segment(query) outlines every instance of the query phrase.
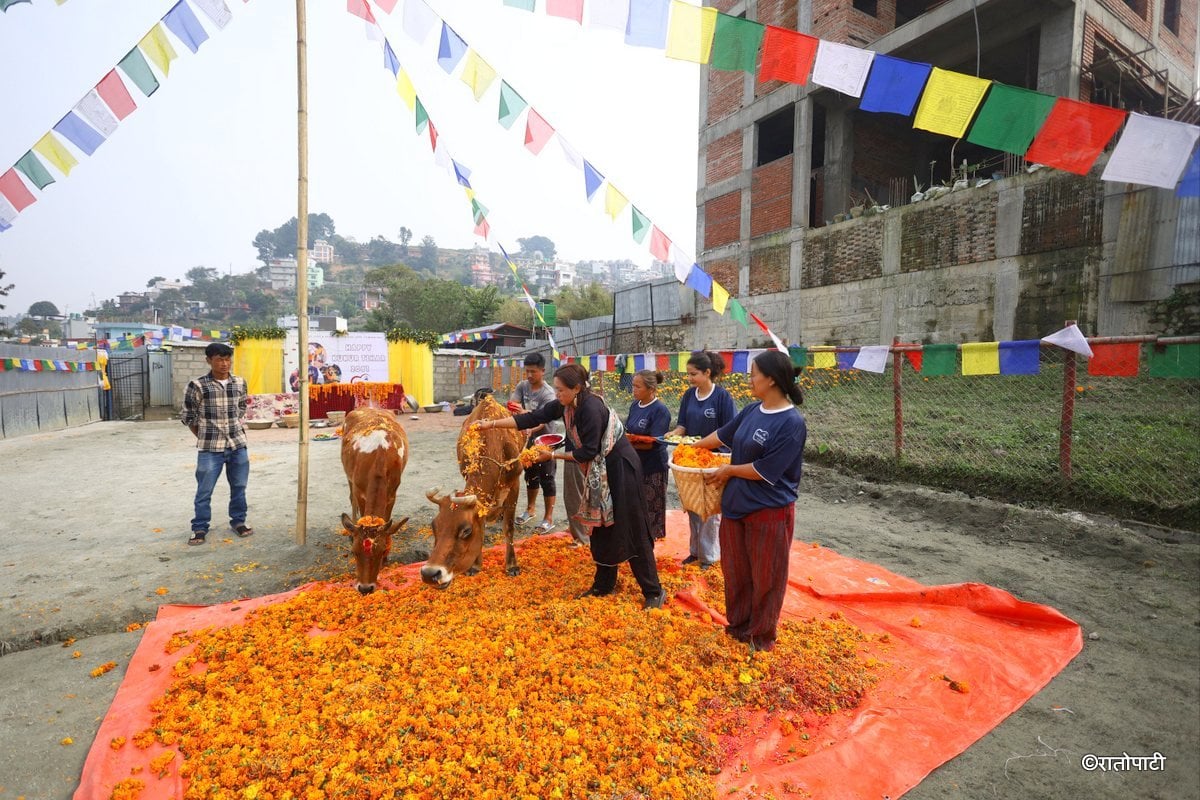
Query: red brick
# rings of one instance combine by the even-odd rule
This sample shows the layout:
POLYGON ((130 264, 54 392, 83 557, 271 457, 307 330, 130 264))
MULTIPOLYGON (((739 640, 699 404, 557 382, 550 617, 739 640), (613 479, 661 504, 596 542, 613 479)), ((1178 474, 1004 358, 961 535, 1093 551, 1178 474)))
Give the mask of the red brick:
POLYGON ((882 257, 883 223, 882 219, 871 219, 829 228, 819 233, 809 233, 804 242, 804 255, 801 287, 808 288, 837 284, 882 276, 882 257))
POLYGON ((757 168, 753 172, 751 194, 751 227, 750 236, 754 237, 791 227, 792 207, 792 175, 793 157, 790 155, 757 168))
POLYGON ((742 148, 743 136, 741 131, 736 131, 711 142, 705 149, 706 168, 705 181, 706 185, 711 185, 722 180, 734 177, 740 173, 742 165, 742 148))
POLYGON ((715 198, 707 202, 704 207, 704 222, 703 249, 707 250, 727 244, 737 242, 740 236, 741 191, 737 190, 715 198))
POLYGON ((738 259, 732 258, 728 259, 718 259, 708 262, 703 265, 704 270, 717 282, 721 284, 731 295, 736 296, 738 293, 740 269, 738 259))
POLYGON ((749 276, 749 295, 759 295, 776 293, 790 290, 790 245, 785 244, 759 248, 752 251, 750 259, 749 276))

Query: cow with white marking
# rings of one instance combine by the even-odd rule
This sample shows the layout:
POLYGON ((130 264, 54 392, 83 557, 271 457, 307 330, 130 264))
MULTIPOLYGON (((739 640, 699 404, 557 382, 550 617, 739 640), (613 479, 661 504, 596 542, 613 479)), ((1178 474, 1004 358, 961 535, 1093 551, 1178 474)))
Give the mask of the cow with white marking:
POLYGON ((374 592, 379 571, 391 548, 392 536, 406 525, 407 518, 392 522, 391 515, 402 474, 408 459, 408 441, 404 429, 390 411, 372 407, 362 407, 349 412, 344 420, 341 450, 342 463, 348 480, 352 515, 342 514, 341 522, 352 538, 352 550, 356 565, 356 589, 364 595, 374 592))

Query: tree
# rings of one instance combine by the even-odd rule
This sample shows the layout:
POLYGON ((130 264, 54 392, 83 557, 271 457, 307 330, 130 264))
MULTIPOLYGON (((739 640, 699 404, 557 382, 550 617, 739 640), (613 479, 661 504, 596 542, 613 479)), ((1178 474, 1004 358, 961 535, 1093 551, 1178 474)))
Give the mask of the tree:
POLYGON ((421 252, 416 261, 416 266, 432 274, 436 274, 438 262, 438 247, 434 238, 430 235, 425 235, 421 241, 421 252))
POLYGON ((167 280, 162 276, 155 276, 148 280, 146 284, 146 288, 153 288, 157 282, 167 280))
POLYGON ((569 287, 564 288, 555 299, 557 317, 560 323, 572 320, 579 320, 602 316, 611 315, 613 311, 613 295, 599 283, 593 283, 581 288, 569 287))
MULTIPOLYGON (((294 257, 296 252, 298 219, 293 217, 273 230, 263 229, 256 236, 252 244, 259 253, 258 258, 266 266, 274 258, 294 257)), ((333 219, 326 213, 309 213, 308 226, 307 246, 311 248, 316 239, 323 239, 337 246, 333 239, 337 231, 333 219)))
MULTIPOLYGON (((0 297, 6 297, 15 286, 13 283, 6 286, 0 285, 0 297)), ((0 269, 0 280, 2 280, 5 275, 4 271, 0 269)), ((0 310, 2 310, 6 307, 2 304, 0 304, 0 310)))
POLYGON ((398 263, 401 258, 400 247, 380 235, 372 238, 366 246, 367 256, 367 262, 374 266, 381 266, 398 263))
POLYGON ((402 226, 399 231, 399 236, 401 252, 403 258, 407 258, 409 254, 409 242, 413 235, 412 231, 406 227, 402 226))
POLYGON ((487 286, 479 289, 467 287, 466 306, 466 316, 465 327, 478 327, 493 323, 502 304, 498 289, 494 286, 487 286))
POLYGON ((539 235, 535 235, 527 238, 518 238, 521 255, 527 257, 533 257, 535 252, 540 252, 545 260, 550 261, 554 261, 556 250, 554 242, 547 237, 539 235))
POLYGON ((36 302, 30 306, 28 313, 32 317, 39 318, 56 317, 61 316, 60 312, 52 302, 43 300, 36 302))

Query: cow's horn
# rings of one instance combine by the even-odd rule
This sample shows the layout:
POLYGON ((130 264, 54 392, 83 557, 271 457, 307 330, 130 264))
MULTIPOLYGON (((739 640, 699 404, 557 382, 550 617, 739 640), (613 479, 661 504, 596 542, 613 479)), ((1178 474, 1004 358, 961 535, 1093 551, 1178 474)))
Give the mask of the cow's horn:
POLYGON ((463 505, 470 505, 475 503, 477 499, 475 494, 461 495, 456 494, 450 498, 452 503, 463 505))
POLYGON ((433 503, 438 504, 445 498, 441 491, 441 487, 432 487, 426 491, 426 497, 433 503))

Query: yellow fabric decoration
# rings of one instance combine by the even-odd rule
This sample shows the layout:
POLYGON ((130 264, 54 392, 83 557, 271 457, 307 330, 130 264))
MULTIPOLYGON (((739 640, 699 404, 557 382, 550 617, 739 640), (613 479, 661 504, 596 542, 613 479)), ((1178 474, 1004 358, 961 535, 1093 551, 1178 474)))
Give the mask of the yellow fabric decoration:
POLYGON ((813 369, 836 369, 837 363, 835 351, 811 351, 813 356, 813 369))
POLYGON ((111 390, 111 385, 106 370, 109 358, 107 350, 99 349, 96 355, 96 363, 101 383, 102 389, 106 391, 111 390))
POLYGON ((715 280, 712 281, 712 305, 714 310, 720 315, 724 315, 729 297, 728 291, 720 284, 715 280))
POLYGON ((397 76, 397 91, 403 101, 410 111, 415 111, 416 92, 415 88, 410 78, 404 69, 400 69, 397 76))
POLYGON ((139 46, 143 52, 159 69, 165 78, 169 73, 170 62, 178 56, 160 24, 156 24, 139 42, 139 46))
POLYGON ((992 375, 1000 373, 999 354, 999 342, 981 342, 979 343, 964 343, 961 347, 962 365, 961 370, 963 375, 992 375))
POLYGON ((58 140, 52 133, 48 132, 34 145, 33 150, 42 156, 65 175, 69 175, 71 169, 79 163, 70 152, 58 140))
POLYGON ((606 187, 605 206, 605 210, 614 221, 628 203, 627 198, 609 182, 606 187))
POLYGON ((961 138, 992 81, 934 67, 926 85, 912 127, 946 135, 953 138, 961 138))
POLYGON ((414 397, 421 406, 431 405, 435 402, 433 374, 433 352, 424 344, 413 342, 388 342, 389 382, 403 384, 405 394, 414 397))
POLYGON ((283 361, 284 339, 250 339, 241 341, 235 346, 232 371, 246 380, 249 394, 277 394, 283 392, 283 361))
POLYGON ((701 8, 679 0, 672 0, 666 52, 667 57, 704 64, 710 61, 711 52, 718 12, 714 7, 701 8))
POLYGON ((473 50, 469 49, 461 79, 472 91, 476 100, 480 100, 496 77, 496 71, 473 50))

